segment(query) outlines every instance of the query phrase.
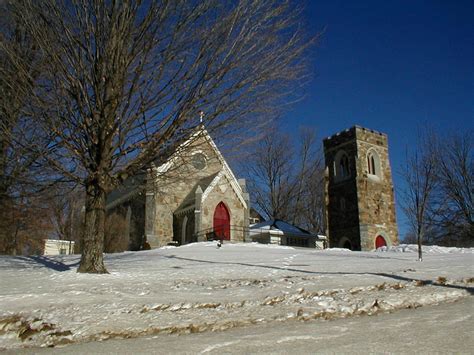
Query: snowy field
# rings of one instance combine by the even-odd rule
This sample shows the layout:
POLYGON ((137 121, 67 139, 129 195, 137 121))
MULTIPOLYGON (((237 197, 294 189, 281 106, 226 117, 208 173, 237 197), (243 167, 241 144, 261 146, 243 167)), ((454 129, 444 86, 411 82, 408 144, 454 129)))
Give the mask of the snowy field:
MULTIPOLYGON (((218 250, 213 243, 196 243, 181 247, 106 255, 106 262, 110 275, 89 275, 75 273, 80 256, 35 257, 0 257, 0 349, 14 349, 22 347, 58 347, 76 343, 127 338, 206 333, 252 329, 291 329, 301 323, 316 324, 334 319, 338 322, 406 309, 411 313, 416 308, 469 300, 474 292, 474 249, 424 247, 424 262, 417 262, 416 246, 402 246, 371 252, 352 252, 340 249, 321 251, 309 249, 250 244, 226 244, 218 250)), ((470 312, 459 312, 459 322, 472 321, 470 312)))

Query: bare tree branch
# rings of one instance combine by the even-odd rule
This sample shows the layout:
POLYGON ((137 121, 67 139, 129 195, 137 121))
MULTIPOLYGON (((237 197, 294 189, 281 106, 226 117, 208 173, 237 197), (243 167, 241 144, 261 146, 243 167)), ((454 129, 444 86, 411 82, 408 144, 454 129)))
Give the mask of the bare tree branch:
POLYGON ((104 234, 106 194, 130 176, 138 173, 153 162, 160 163, 165 161, 198 124, 196 115, 201 111, 206 112, 206 128, 217 136, 231 125, 244 125, 263 117, 271 118, 284 103, 284 99, 292 94, 292 84, 305 74, 305 52, 314 41, 303 37, 298 22, 298 13, 288 1, 248 0, 231 1, 203 0, 124 1, 116 2, 88 0, 45 0, 40 2, 32 0, 11 1, 12 12, 22 19, 21 24, 27 34, 33 38, 46 66, 40 77, 36 79, 38 87, 29 95, 35 111, 34 123, 54 138, 47 158, 49 165, 62 175, 85 186, 86 196, 84 247, 79 272, 106 272, 102 257, 104 234))
POLYGON ((249 190, 258 209, 270 219, 281 219, 320 234, 323 230, 323 176, 322 159, 314 130, 301 130, 299 144, 294 144, 290 137, 274 128, 268 131, 266 136, 259 142, 254 154, 249 157, 242 170, 247 172, 247 178, 249 182, 249 190))
POLYGON ((408 220, 416 237, 418 245, 418 258, 422 262, 422 245, 423 239, 429 226, 429 220, 428 216, 430 204, 433 198, 433 192, 437 185, 436 176, 436 157, 435 152, 430 145, 430 135, 421 135, 422 140, 416 151, 407 154, 406 163, 402 170, 402 175, 406 184, 406 188, 402 194, 402 203, 403 209, 408 220))

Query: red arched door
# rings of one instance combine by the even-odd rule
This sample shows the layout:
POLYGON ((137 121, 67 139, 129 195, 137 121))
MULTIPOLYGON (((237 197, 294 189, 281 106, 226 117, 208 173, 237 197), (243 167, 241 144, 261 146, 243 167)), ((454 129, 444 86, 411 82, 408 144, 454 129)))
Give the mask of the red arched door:
POLYGON ((387 245, 385 239, 381 236, 380 235, 378 236, 377 237, 375 241, 375 245, 376 249, 387 245))
POLYGON ((228 211, 224 203, 220 202, 217 206, 214 213, 214 221, 213 219, 214 227, 214 232, 217 238, 224 240, 230 240, 230 216, 228 211))

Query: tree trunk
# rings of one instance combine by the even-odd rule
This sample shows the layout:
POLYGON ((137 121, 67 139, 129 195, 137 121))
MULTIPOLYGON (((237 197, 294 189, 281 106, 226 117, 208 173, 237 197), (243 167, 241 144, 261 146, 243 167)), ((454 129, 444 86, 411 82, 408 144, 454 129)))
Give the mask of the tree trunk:
POLYGON ((422 261, 422 239, 423 235, 419 230, 418 232, 418 236, 417 240, 418 248, 418 261, 422 261))
POLYGON ((96 180, 86 185, 86 200, 85 223, 85 228, 83 238, 83 246, 81 260, 78 270, 78 272, 85 273, 108 273, 103 262, 104 240, 105 214, 105 210, 106 194, 104 190, 96 180))
POLYGON ((6 189, 1 188, 0 191, 0 253, 10 255, 16 255, 16 234, 14 230, 17 225, 14 217, 15 213, 13 203, 7 196, 6 189))

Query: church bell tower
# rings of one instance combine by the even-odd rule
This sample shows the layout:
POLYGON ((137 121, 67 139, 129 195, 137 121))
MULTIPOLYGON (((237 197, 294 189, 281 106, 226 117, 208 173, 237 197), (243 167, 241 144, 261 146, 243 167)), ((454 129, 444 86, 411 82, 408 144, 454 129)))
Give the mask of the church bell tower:
POLYGON ((386 245, 398 245, 398 231, 396 221, 392 176, 389 160, 387 135, 379 132, 356 126, 324 139, 323 143, 326 167, 325 207, 326 227, 326 233, 329 238, 330 247, 342 247, 354 250, 371 250, 386 245))

